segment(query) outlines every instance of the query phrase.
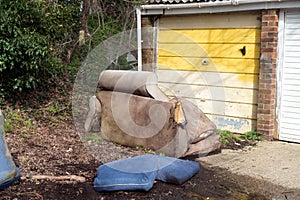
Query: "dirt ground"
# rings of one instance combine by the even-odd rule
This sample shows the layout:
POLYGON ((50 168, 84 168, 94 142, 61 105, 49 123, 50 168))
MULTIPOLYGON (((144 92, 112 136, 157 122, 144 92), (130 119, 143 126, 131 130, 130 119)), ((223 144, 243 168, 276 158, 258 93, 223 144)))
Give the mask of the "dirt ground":
MULTIPOLYGON (((120 147, 107 143, 105 145, 90 147, 100 152, 101 161, 95 159, 85 147, 76 132, 71 111, 71 100, 72 86, 71 81, 62 79, 59 87, 55 86, 51 91, 45 92, 43 88, 34 95, 31 94, 27 97, 22 96, 25 102, 21 102, 14 104, 16 107, 27 104, 30 104, 27 109, 25 118, 23 122, 16 118, 10 123, 15 123, 13 133, 6 133, 6 140, 16 163, 20 167, 22 176, 21 180, 12 186, 0 192, 0 199, 12 199, 16 200, 31 199, 97 199, 101 200, 108 199, 128 199, 132 200, 145 199, 227 199, 246 200, 255 199, 262 200, 269 199, 276 200, 287 199, 296 200, 300 195, 300 191, 291 191, 291 189, 282 187, 268 181, 254 178, 246 175, 233 173, 226 169, 211 165, 211 163, 201 161, 201 171, 182 185, 173 185, 160 182, 156 182, 153 187, 149 192, 141 192, 135 191, 129 192, 119 191, 121 192, 101 193, 96 192, 93 187, 93 181, 96 175, 97 169, 102 163, 121 158, 131 156, 136 153, 127 148, 120 147), (34 175, 48 175, 56 177, 61 176, 75 175, 86 178, 84 182, 80 182, 65 180, 60 181, 33 179, 34 175), (115 152, 122 152, 121 156, 115 152)), ((243 144, 238 146, 231 145, 230 149, 239 148, 247 144, 243 144)))
POLYGON ((20 133, 11 134, 7 134, 6 138, 12 154, 21 170, 22 174, 22 180, 14 185, 0 192, 0 199, 105 199, 246 199, 288 199, 289 189, 278 186, 268 182, 242 175, 236 175, 226 170, 201 163, 202 167, 199 173, 182 185, 173 185, 160 182, 155 183, 153 188, 148 192, 126 192, 98 193, 93 188, 93 180, 96 174, 97 167, 102 164, 92 156, 89 153, 83 145, 78 135, 75 130, 73 123, 72 116, 68 116, 62 121, 54 125, 40 123, 34 131, 27 133, 26 137, 20 133), (34 175, 51 175, 55 176, 66 175, 75 175, 85 177, 86 181, 82 183, 64 180, 63 181, 37 180, 30 179, 34 175))

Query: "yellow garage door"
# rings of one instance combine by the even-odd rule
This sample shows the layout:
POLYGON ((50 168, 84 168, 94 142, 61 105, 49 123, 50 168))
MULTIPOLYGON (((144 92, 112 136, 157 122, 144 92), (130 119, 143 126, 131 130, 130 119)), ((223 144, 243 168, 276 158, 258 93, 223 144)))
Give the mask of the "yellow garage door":
POLYGON ((260 48, 260 15, 252 13, 244 13, 242 14, 213 14, 205 15, 167 16, 161 17, 159 25, 158 38, 158 51, 157 55, 158 67, 158 75, 160 87, 171 96, 181 96, 189 99, 198 105, 216 124, 219 129, 224 129, 240 133, 256 129, 257 109, 257 101, 259 66, 260 48))

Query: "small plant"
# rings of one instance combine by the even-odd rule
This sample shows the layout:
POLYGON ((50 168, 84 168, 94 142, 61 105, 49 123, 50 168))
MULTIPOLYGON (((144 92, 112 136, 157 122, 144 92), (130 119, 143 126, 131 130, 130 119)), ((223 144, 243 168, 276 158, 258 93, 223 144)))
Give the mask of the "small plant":
POLYGON ((238 137, 231 132, 227 130, 219 130, 221 129, 217 130, 217 134, 220 135, 222 143, 224 146, 228 145, 230 141, 239 142, 241 141, 241 138, 238 137))
POLYGON ((22 114, 20 114, 16 111, 12 110, 8 110, 5 116, 6 120, 5 121, 5 132, 13 132, 13 130, 19 128, 23 121, 23 119, 21 115, 22 114))
POLYGON ((161 152, 160 151, 159 156, 166 156, 165 153, 161 152))
POLYGON ((24 139, 28 139, 30 137, 26 134, 22 134, 22 138, 24 139))
POLYGON ((146 153, 151 154, 152 154, 156 155, 156 152, 154 150, 150 149, 145 149, 146 153))
POLYGON ((191 181, 188 181, 189 184, 194 188, 197 184, 191 181))
POLYGON ((138 145, 134 148, 137 150, 143 149, 143 145, 138 145))
POLYGON ((245 132, 244 134, 235 134, 230 131, 226 130, 217 130, 217 134, 220 135, 222 146, 226 148, 230 148, 237 149, 242 148, 245 146, 250 145, 252 146, 256 144, 258 140, 259 141, 262 141, 263 139, 260 134, 256 131, 252 130, 252 131, 245 132))
POLYGON ((257 141, 261 141, 264 139, 260 136, 262 135, 256 131, 252 130, 253 131, 249 131, 241 135, 240 138, 247 140, 257 141))
POLYGON ((102 140, 101 136, 100 136, 97 134, 90 134, 86 136, 86 140, 89 141, 94 142, 92 143, 100 144, 102 140))
POLYGON ((54 127, 58 126, 60 121, 56 118, 54 117, 49 119, 49 124, 54 127))
POLYGON ((9 133, 16 132, 26 133, 30 131, 34 131, 36 127, 36 126, 33 120, 28 118, 27 114, 18 110, 8 109, 6 110, 5 111, 5 132, 9 133))
POLYGON ((52 116, 56 114, 60 111, 60 107, 57 105, 50 105, 47 110, 48 110, 48 111, 52 116))
POLYGON ((13 123, 12 125, 11 119, 7 119, 9 120, 6 120, 5 125, 5 132, 12 132, 14 128, 13 123))
POLYGON ((35 128, 35 127, 32 121, 30 120, 25 120, 24 119, 23 124, 25 127, 25 129, 21 131, 24 132, 29 132, 30 130, 34 130, 35 128))
POLYGON ((31 110, 31 113, 30 113, 34 118, 38 120, 43 118, 43 111, 39 110, 31 110))

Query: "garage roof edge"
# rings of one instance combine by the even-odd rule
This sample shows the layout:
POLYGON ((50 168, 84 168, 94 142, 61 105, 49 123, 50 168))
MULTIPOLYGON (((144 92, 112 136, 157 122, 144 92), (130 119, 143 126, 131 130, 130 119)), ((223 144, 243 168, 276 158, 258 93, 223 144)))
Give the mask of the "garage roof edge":
POLYGON ((152 3, 145 4, 140 6, 142 16, 143 15, 163 15, 161 14, 167 15, 186 14, 209 13, 225 12, 240 11, 246 11, 266 9, 275 9, 296 8, 300 8, 300 1, 296 0, 221 0, 214 0, 216 1, 208 0, 205 1, 201 0, 147 0, 150 1, 160 2, 162 3, 150 4, 152 3), (166 3, 171 1, 176 3, 166 3), (195 3, 190 3, 192 1, 195 3))

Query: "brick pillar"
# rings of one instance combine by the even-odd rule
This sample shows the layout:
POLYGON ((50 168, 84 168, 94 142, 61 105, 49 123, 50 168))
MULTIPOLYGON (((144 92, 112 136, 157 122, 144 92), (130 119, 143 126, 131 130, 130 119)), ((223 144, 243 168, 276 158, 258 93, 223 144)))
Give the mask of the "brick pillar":
POLYGON ((261 50, 260 67, 259 82, 258 99, 257 122, 257 131, 262 134, 263 134, 264 138, 270 140, 277 137, 276 108, 276 66, 277 54, 278 32, 278 26, 279 10, 263 10, 262 13, 261 38, 261 50))
POLYGON ((153 32, 153 25, 149 17, 143 17, 142 20, 142 43, 142 70, 145 71, 153 71, 154 69, 153 65, 154 59, 154 46, 153 41, 154 43, 153 32))

